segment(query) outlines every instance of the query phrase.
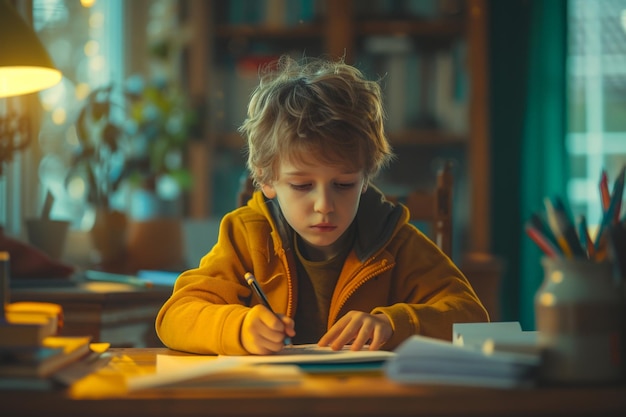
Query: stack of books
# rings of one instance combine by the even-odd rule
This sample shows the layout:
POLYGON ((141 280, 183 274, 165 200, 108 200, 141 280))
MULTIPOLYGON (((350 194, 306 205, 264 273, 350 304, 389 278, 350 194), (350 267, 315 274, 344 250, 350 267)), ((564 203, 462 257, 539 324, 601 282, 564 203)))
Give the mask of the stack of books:
POLYGON ((85 364, 93 362, 99 354, 90 349, 91 336, 59 336, 58 331, 62 324, 62 312, 61 307, 44 303, 16 303, 5 306, 4 319, 0 319, 0 389, 50 389, 66 385, 84 374, 85 364))
POLYGON ((386 363, 385 373, 390 379, 402 383, 440 384, 449 385, 478 386, 497 388, 527 388, 536 385, 543 360, 543 349, 536 343, 536 332, 524 332, 516 321, 495 323, 467 323, 454 325, 452 342, 416 335, 408 339, 396 349, 396 357, 386 363))

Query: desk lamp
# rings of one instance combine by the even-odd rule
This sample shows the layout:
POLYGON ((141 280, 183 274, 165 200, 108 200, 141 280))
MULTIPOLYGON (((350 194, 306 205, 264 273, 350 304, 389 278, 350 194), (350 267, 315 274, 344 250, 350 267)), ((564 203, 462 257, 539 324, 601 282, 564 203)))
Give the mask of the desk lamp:
MULTIPOLYGON (((50 87, 58 83, 62 77, 61 72, 54 66, 50 57, 32 28, 6 0, 0 0, 0 55, 0 99, 8 97, 36 92, 50 87)), ((26 147, 30 141, 27 117, 14 114, 0 115, 0 176, 4 163, 12 159, 14 153, 26 147)))
POLYGON ((0 0, 0 41, 2 45, 0 49, 0 98, 36 92, 50 87, 58 83, 62 77, 61 72, 54 66, 50 57, 32 28, 25 22, 14 8, 5 0, 0 0))
MULTIPOLYGON (((32 28, 6 0, 0 0, 0 99, 2 98, 32 93, 51 87, 59 82, 62 77, 61 72, 54 66, 50 57, 32 28)), ((0 115, 0 176, 4 163, 12 159, 14 153, 26 147, 30 141, 30 136, 28 130, 29 123, 25 116, 10 115, 0 115), (15 142, 19 136, 19 142, 15 142)), ((9 298, 9 274, 8 269, 9 253, 0 251, 0 326, 5 325, 4 319, 5 311, 9 298)))

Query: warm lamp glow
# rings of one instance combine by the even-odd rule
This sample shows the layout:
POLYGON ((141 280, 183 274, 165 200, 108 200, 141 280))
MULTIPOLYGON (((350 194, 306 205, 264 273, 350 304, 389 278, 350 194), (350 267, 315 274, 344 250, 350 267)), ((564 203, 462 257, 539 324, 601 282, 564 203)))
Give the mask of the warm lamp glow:
POLYGON ((55 68, 50 57, 33 30, 6 0, 0 0, 0 54, 0 98, 36 92, 53 86, 61 80, 62 74, 55 68))
POLYGON ((5 97, 25 94, 39 91, 50 87, 58 83, 62 77, 60 71, 49 68, 39 67, 16 66, 12 67, 0 67, 0 97, 5 97))

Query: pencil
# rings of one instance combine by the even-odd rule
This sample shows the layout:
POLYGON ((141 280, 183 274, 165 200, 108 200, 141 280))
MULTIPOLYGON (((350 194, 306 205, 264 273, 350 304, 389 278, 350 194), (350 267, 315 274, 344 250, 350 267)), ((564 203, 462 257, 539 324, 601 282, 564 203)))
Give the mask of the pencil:
POLYGON ((525 230, 528 235, 539 247, 546 255, 552 258, 557 258, 560 252, 553 244, 550 240, 545 237, 542 233, 529 222, 525 226, 525 230))
POLYGON ((601 179, 599 184, 601 201, 603 212, 607 211, 610 203, 610 199, 611 199, 609 190, 608 185, 608 177, 606 171, 607 170, 603 170, 601 175, 601 179))
POLYGON ((615 224, 619 222, 623 195, 624 190, 624 186, 626 166, 623 166, 614 184, 613 191, 613 197, 616 201, 616 206, 614 210, 614 215, 612 223, 615 224))
POLYGON ((596 237, 595 244, 595 249, 597 253, 605 249, 606 241, 604 236, 605 232, 612 224, 619 222, 619 213, 615 213, 621 208, 621 202, 623 194, 625 175, 625 168, 623 167, 614 184, 613 191, 608 209, 605 212, 596 237), (617 222, 615 221, 616 217, 617 222))
POLYGON ((581 246, 586 250, 588 259, 594 259, 595 255, 595 248, 593 242, 590 237, 588 230, 586 219, 585 215, 580 215, 578 218, 578 234, 580 241, 581 246))
POLYGON ((554 203, 547 197, 544 201, 548 218, 548 223, 556 239, 564 254, 567 258, 578 257, 586 257, 586 253, 580 244, 574 225, 569 219, 562 201, 558 197, 554 199, 554 203))
MULTIPOLYGON (((262 304, 268 309, 277 317, 282 320, 280 316, 273 310, 266 296, 262 290, 256 279, 252 273, 246 272, 244 276, 246 281, 262 304)), ((284 341, 284 345, 291 345, 291 339, 287 336, 285 336, 284 341)))
POLYGON ((557 241, 550 229, 542 218, 538 213, 532 213, 529 222, 537 231, 539 233, 552 244, 552 246, 556 248, 557 252, 560 254, 559 246, 557 241))

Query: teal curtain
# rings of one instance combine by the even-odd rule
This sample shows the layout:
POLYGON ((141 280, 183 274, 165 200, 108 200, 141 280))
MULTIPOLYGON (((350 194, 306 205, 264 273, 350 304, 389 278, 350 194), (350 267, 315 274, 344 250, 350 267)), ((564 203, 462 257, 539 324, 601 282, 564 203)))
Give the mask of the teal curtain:
POLYGON ((501 320, 519 320, 525 330, 535 329, 533 298, 544 277, 540 262, 542 254, 524 232, 524 224, 533 212, 543 210, 544 196, 566 195, 567 161, 565 146, 567 97, 566 90, 567 22, 567 0, 513 0, 505 1, 493 0, 489 3, 490 29, 490 103, 492 154, 492 207, 493 253, 506 262, 501 288, 501 320))

